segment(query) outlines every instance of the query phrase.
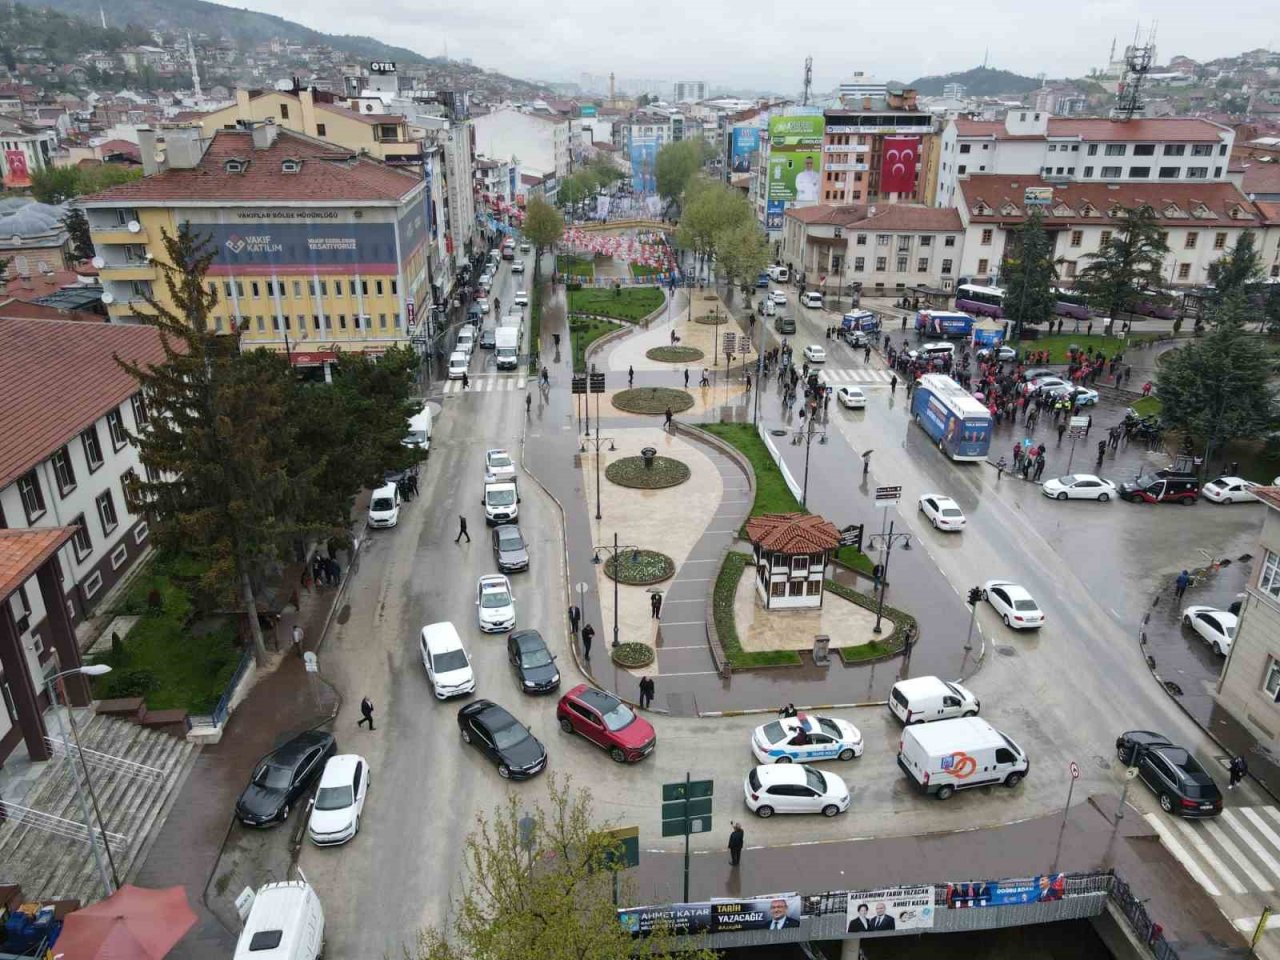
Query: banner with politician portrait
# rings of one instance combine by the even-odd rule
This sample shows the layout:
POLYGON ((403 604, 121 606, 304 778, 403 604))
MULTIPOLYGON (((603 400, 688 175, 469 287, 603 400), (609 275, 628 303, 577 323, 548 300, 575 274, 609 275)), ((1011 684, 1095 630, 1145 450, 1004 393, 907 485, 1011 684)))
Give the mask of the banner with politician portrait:
POLYGON ((818 116, 773 116, 769 122, 769 136, 770 146, 767 173, 766 200, 810 203, 819 201, 822 163, 822 146, 825 129, 824 117, 818 116))
POLYGON ((1064 873, 1053 875, 1042 875, 1025 880, 973 881, 948 883, 946 889, 946 906, 950 909, 975 908, 1054 901, 1063 899, 1066 892, 1066 878, 1064 873))
POLYGON ((646 936, 659 929, 674 935, 729 932, 749 930, 782 930, 801 927, 801 899, 798 894, 791 893, 762 898, 743 900, 721 899, 704 902, 661 905, 618 910, 619 921, 634 937, 646 936))
POLYGON ((759 127, 738 126, 732 128, 730 157, 731 171, 736 174, 750 172, 755 165, 760 147, 760 131, 759 127))
POLYGON ((846 918, 846 932, 860 934, 872 934, 930 929, 934 926, 935 904, 935 890, 931 884, 917 887, 903 887, 854 892, 849 894, 846 918))

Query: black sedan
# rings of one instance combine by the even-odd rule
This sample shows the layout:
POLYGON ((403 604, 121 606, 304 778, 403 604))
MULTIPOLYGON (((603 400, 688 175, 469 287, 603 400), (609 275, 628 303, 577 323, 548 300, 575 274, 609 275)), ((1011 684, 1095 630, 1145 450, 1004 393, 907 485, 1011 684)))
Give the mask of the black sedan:
POLYGON ((497 566, 500 572, 511 572, 527 570, 529 566, 529 557, 526 546, 519 528, 513 524, 502 524, 492 530, 492 545, 497 566))
POLYGON ((509 660, 524 693, 549 693, 559 688, 561 677, 553 656, 539 633, 535 630, 520 630, 510 634, 508 640, 509 660))
POLYGON ((496 346, 496 334, 494 328, 490 327, 482 330, 478 338, 478 342, 481 349, 494 349, 496 346))
POLYGON ((485 698, 467 704, 458 711, 458 722, 462 739, 478 749, 497 765, 499 775, 505 779, 527 779, 544 770, 547 760, 545 748, 530 731, 504 708, 485 698))
POLYGON ((1137 775, 1155 793, 1163 810, 1167 813, 1194 818, 1218 816, 1222 811, 1223 798, 1214 780, 1187 750, 1173 744, 1162 735, 1151 731, 1134 730, 1122 734, 1116 741, 1117 755, 1122 762, 1137 769, 1137 775))
POLYGON ((308 730, 287 742, 258 762, 250 782, 238 799, 235 810, 237 819, 248 826, 266 826, 287 820, 291 806, 306 792, 321 773, 328 758, 336 754, 336 740, 330 733, 308 730))

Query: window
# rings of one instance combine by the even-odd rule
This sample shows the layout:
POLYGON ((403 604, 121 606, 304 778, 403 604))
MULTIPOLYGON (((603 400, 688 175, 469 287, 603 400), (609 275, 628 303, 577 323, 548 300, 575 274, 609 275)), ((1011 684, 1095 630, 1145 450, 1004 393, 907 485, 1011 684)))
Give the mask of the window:
POLYGON ((911 237, 909 236, 899 236, 897 247, 898 251, 907 251, 910 249, 911 237))
POLYGON ((107 425, 113 448, 117 451, 127 444, 128 440, 125 430, 121 411, 118 407, 107 414, 107 425))
MULTIPOLYGON (((1155 144, 1135 144, 1133 152, 1133 156, 1151 156, 1155 154, 1155 144)), ((1169 149, 1166 145, 1165 152, 1167 156, 1169 149)))
POLYGON ((1112 231, 1108 230, 1103 230, 1100 234, 1100 247, 1110 242, 1112 235, 1112 231))
POLYGON ((1188 167, 1186 171, 1187 179, 1208 179, 1208 168, 1203 166, 1188 167))
POLYGON ((992 243, 993 235, 993 230, 990 228, 985 228, 982 230, 980 242, 983 245, 989 245, 992 243))
POLYGON ((256 315, 255 318, 257 332, 265 332, 265 321, 263 315, 256 315))
POLYGON ((919 245, 922 247, 926 247, 931 246, 932 242, 932 236, 926 235, 922 235, 919 239, 919 245))
POLYGON ((877 246, 886 247, 890 244, 890 236, 887 234, 878 234, 876 238, 877 246))
POLYGON ((1180 168, 1176 167, 1160 167, 1158 173, 1159 178, 1164 179, 1176 179, 1179 175, 1180 168))
POLYGON ((1195 249, 1198 235, 1196 232, 1189 232, 1185 238, 1184 249, 1195 249))
POLYGON ((1050 144, 1048 147, 1049 152, 1056 152, 1058 148, 1056 144, 1050 144))
POLYGON ((1262 566, 1258 582, 1258 589, 1270 595, 1280 601, 1280 556, 1267 549, 1262 566))
POLYGON ((1219 232, 1215 234, 1213 249, 1220 250, 1225 248, 1227 239, 1227 234, 1224 232, 1219 232))
POLYGON ((858 234, 856 237, 856 245, 861 246, 865 246, 867 243, 867 234, 858 234))
POLYGON ((977 274, 985 274, 988 272, 989 264, 989 259, 979 259, 977 269, 977 274))
POLYGON ((393 296, 398 294, 398 282, 395 278, 390 281, 390 291, 393 296))
POLYGON ((99 517, 104 534, 108 536, 118 527, 118 518, 111 493, 109 489, 98 496, 95 501, 99 517))
POLYGON ((908 255, 901 255, 896 258, 896 271, 900 273, 908 270, 908 255))
POLYGON ((1076 276, 1077 265, 1076 261, 1064 261, 1065 275, 1066 277, 1071 278, 1076 276))
POLYGON ((1216 179, 1220 179, 1222 175, 1222 167, 1216 166, 1214 169, 1214 176, 1216 179))
POLYGON ((1130 178, 1146 178, 1150 176, 1150 167, 1135 167, 1130 167, 1129 174, 1130 178))
POLYGON ((1192 145, 1191 152, 1191 156, 1200 157, 1211 156, 1213 152, 1213 146, 1209 144, 1198 144, 1192 145))
POLYGON ((952 273, 953 261, 950 259, 943 259, 941 266, 941 275, 949 275, 952 273))
POLYGON ((78 562, 82 562, 92 551, 92 541, 86 522, 85 517, 82 513, 72 520, 71 525, 75 530, 71 541, 75 557, 78 562))
POLYGON ((1091 143, 1088 146, 1087 154, 1091 156, 1096 155, 1098 151, 1098 145, 1095 143, 1091 143))
POLYGON ((794 574, 807 574, 809 566, 809 559, 807 555, 796 555, 791 557, 791 572, 794 574))
POLYGON ((375 281, 375 292, 377 296, 382 296, 384 292, 384 284, 383 280, 379 279, 375 281))
POLYGON ((967 169, 967 165, 963 164, 957 166, 957 173, 962 175, 966 173, 967 169))
POLYGON ((260 287, 258 281, 253 281, 250 285, 251 293, 252 297, 257 298, 260 296, 260 287))
POLYGON ((1187 263, 1183 263, 1178 266, 1177 275, 1178 279, 1188 279, 1190 275, 1191 264, 1187 263))
POLYGON ((64 445, 50 457, 50 461, 59 490, 60 495, 64 498, 76 487, 76 481, 73 466, 70 458, 68 448, 64 445))
POLYGON ((102 584, 101 572, 96 571, 83 581, 81 588, 86 599, 92 598, 101 588, 102 584))
POLYGON ((1102 166, 1100 176, 1104 179, 1116 179, 1121 176, 1122 168, 1118 166, 1102 166))
POLYGON ((293 294, 294 298, 300 298, 302 295, 302 290, 301 281, 297 280, 292 281, 293 289, 293 294))
POLYGON ((854 270, 857 272, 863 272, 865 269, 865 257, 858 256, 854 260, 854 270))
POLYGON ((81 437, 85 455, 90 473, 95 472, 102 464, 104 459, 95 424, 82 432, 81 437))
POLYGON ((121 544, 116 550, 111 553, 110 558, 111 566, 113 570, 117 569, 127 560, 128 556, 127 545, 121 544))
POLYGON ((1126 156, 1126 144, 1106 144, 1104 154, 1107 156, 1126 156))
POLYGON ((287 104, 282 103, 279 105, 280 111, 280 115, 282 119, 288 119, 289 115, 288 108, 287 104))
POLYGON ((1184 144, 1166 144, 1163 149, 1163 156, 1184 156, 1186 148, 1184 144))
POLYGON ((1166 246, 1168 245, 1169 235, 1169 231, 1161 231, 1158 235, 1160 242, 1166 246))
POLYGON ((969 154, 971 151, 971 145, 967 143, 959 145, 959 153, 964 154, 969 154))
POLYGON ((1070 247, 1079 247, 1082 245, 1083 235, 1083 230, 1073 230, 1070 234, 1070 247))
POLYGON ((928 264, 929 262, 927 257, 920 257, 917 261, 917 271, 923 273, 928 272, 928 264))
POLYGON ((876 270, 882 272, 887 269, 887 257, 876 257, 876 270))
POLYGON ((19 491, 28 523, 32 524, 45 513, 46 508, 43 496, 36 473, 32 470, 18 480, 19 491))
POLYGON ((387 313, 379 313, 379 328, 385 330, 387 326, 387 313))
POLYGON ((149 423, 149 413, 148 413, 145 400, 141 393, 136 393, 131 399, 135 426, 141 426, 149 423))
POLYGON ((230 281, 224 281, 223 284, 225 297, 229 299, 232 297, 232 285, 230 281))
POLYGON ((1082 174, 1084 178, 1092 178, 1094 174, 1094 167, 1090 166, 1085 166, 1083 169, 1083 174, 1082 174))
POLYGON ((317 123, 316 125, 317 137, 323 138, 327 136, 327 131, 326 124, 322 123, 317 123))
POLYGON ((944 238, 944 246, 948 248, 954 248, 956 240, 955 236, 948 236, 944 238))

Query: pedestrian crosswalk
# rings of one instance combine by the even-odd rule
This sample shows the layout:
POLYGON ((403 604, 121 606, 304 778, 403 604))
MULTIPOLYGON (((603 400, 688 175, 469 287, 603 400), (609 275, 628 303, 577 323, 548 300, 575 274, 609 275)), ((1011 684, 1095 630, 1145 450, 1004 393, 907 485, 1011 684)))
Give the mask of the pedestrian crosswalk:
POLYGON ((892 378, 892 372, 888 370, 866 368, 844 369, 838 369, 818 368, 820 382, 829 383, 883 383, 888 384, 892 378))
POLYGON ((1166 849, 1179 861, 1193 879, 1212 897, 1243 896, 1253 893, 1272 893, 1280 888, 1280 809, 1274 806, 1236 806, 1225 808, 1220 817, 1201 820, 1188 820, 1157 812, 1145 814, 1145 819, 1157 833, 1166 849))
MULTIPOLYGON (((469 382, 466 392, 474 393, 522 390, 526 387, 527 377, 523 375, 490 376, 486 375, 469 378, 469 382)), ((443 390, 443 394, 455 394, 463 392, 462 380, 450 380, 445 383, 443 390)))

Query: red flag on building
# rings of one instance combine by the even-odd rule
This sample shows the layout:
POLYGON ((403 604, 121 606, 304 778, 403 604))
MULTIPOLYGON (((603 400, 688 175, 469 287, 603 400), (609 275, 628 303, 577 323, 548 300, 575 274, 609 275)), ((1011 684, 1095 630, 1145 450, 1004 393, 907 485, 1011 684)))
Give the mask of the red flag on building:
POLYGON ((893 193, 910 194, 915 190, 915 176, 919 159, 920 143, 919 138, 909 137, 886 137, 883 142, 883 148, 880 190, 881 194, 893 193))

